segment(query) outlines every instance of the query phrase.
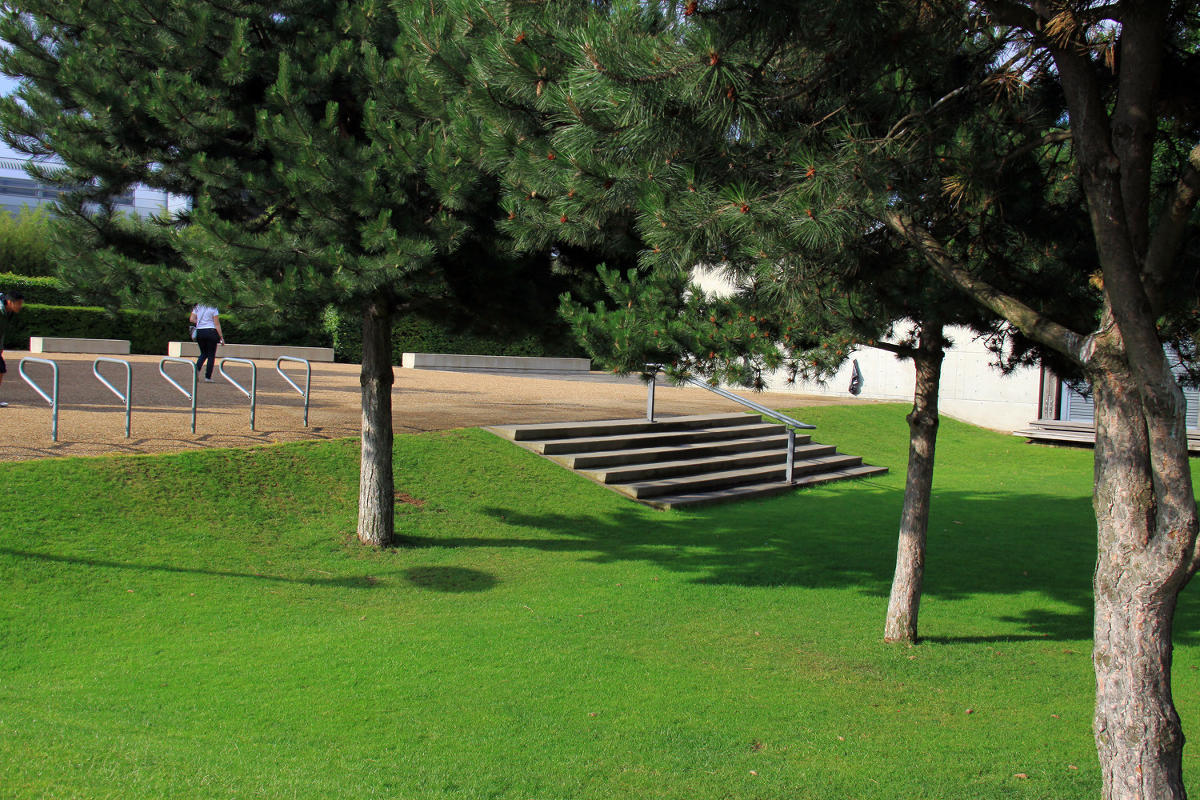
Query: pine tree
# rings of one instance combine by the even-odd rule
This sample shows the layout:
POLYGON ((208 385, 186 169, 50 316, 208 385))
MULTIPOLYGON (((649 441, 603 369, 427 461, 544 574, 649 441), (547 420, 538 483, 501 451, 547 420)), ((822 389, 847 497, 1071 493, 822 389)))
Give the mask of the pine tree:
POLYGON ((68 4, 31 0, 6 7, 2 34, 13 47, 1 55, 4 71, 22 79, 22 89, 0 107, 10 144, 34 155, 57 155, 67 169, 41 169, 40 178, 69 190, 59 207, 75 229, 80 258, 69 275, 75 282, 109 286, 114 297, 129 303, 159 305, 200 297, 224 298, 226 304, 271 306, 317 319, 317 309, 329 303, 359 310, 363 321, 363 436, 358 537, 375 546, 393 541, 391 321, 397 312, 465 318, 491 265, 496 281, 545 272, 545 257, 504 258, 492 239, 496 189, 443 133, 444 99, 416 82, 401 35, 413 9, 397 4, 296 0, 279 4, 244 3, 231 7, 202 0, 68 4), (192 207, 176 218, 141 220, 116 213, 110 200, 138 183, 192 198, 192 207))
MULTIPOLYGON (((979 70, 1005 46, 990 40, 953 59, 937 56, 937 46, 954 31, 924 31, 926 61, 888 75, 901 47, 885 48, 854 68, 879 76, 868 92, 871 116, 851 118, 816 89, 841 79, 831 60, 782 41, 775 7, 746 22, 734 8, 632 4, 601 7, 567 1, 535 4, 507 17, 504 3, 487 4, 479 20, 505 20, 483 36, 473 55, 475 87, 462 92, 466 105, 486 120, 483 157, 509 184, 507 230, 527 246, 605 241, 615 229, 635 231, 642 247, 640 269, 658 274, 608 288, 622 297, 611 313, 568 307, 593 355, 625 369, 641 369, 628 358, 644 349, 713 379, 757 381, 764 365, 777 366, 776 347, 793 374, 828 375, 858 344, 882 348, 914 361, 918 377, 910 423, 910 468, 896 578, 885 638, 915 642, 937 423, 937 390, 948 325, 964 325, 995 342, 998 361, 1007 367, 1034 355, 1030 342, 935 277, 913 248, 871 215, 878 192, 922 198, 934 186, 956 186, 946 159, 979 144, 968 138, 988 135, 997 109, 962 105, 930 131, 937 141, 916 146, 869 135, 878 119, 918 113, 971 69, 979 70), (662 299, 666 314, 681 314, 687 302, 662 297, 667 286, 697 296, 675 273, 699 264, 718 265, 743 289, 739 304, 749 316, 792 321, 811 334, 802 338, 782 328, 766 340, 708 339, 703 331, 680 332, 687 320, 712 316, 707 309, 669 321, 649 306, 662 299), (916 326, 904 341, 888 340, 902 321, 916 326), (897 161, 905 167, 897 177, 886 170, 897 161), (659 348, 663 330, 679 332, 659 348), (837 126, 817 124, 836 116, 837 126), (635 336, 653 337, 642 347, 635 336)), ((1017 234, 1009 220, 985 222, 990 237, 1008 239, 1003 254, 961 242, 964 260, 1035 261, 1046 271, 1065 261, 1036 254, 1050 232, 1061 235, 1060 214, 1039 212, 1037 230, 1017 234)), ((1046 193, 1046 180, 1033 156, 1054 158, 1043 150, 1013 160, 997 188, 1013 198, 1046 193)), ((861 18, 843 9, 825 14, 856 36, 908 21, 902 8, 889 20, 864 8, 861 18)), ((928 224, 950 230, 959 224, 922 202, 916 210, 928 224)), ((1090 303, 1070 298, 1075 313, 1086 314, 1090 303)), ((1033 130, 1045 121, 1033 113, 1024 127, 1033 130)))
POLYGON ((1196 206, 1200 190, 1200 120, 1197 116, 1196 8, 1186 2, 1044 3, 1012 2, 882 4, 842 0, 770 3, 707 0, 685 4, 618 3, 592 12, 570 29, 554 24, 556 9, 587 4, 544 2, 493 41, 488 76, 537 100, 560 124, 548 138, 510 140, 513 224, 533 240, 556 228, 584 239, 610 215, 632 214, 647 245, 643 268, 761 259, 767 270, 800 268, 807 253, 832 251, 879 230, 945 284, 1014 327, 1021 346, 1037 345, 1091 380, 1098 408, 1095 502, 1100 533, 1095 658, 1097 673, 1096 736, 1108 797, 1182 797, 1181 733, 1170 695, 1170 630, 1177 595, 1200 563, 1180 389, 1163 352, 1163 342, 1195 330, 1196 206))

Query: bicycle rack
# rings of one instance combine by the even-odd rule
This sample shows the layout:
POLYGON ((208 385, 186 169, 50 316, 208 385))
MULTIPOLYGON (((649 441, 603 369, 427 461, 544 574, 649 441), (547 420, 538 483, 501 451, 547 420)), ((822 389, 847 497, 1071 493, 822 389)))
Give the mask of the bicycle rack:
POLYGON ((287 356, 279 356, 275 362, 275 368, 282 378, 298 392, 304 398, 304 426, 308 428, 311 381, 311 366, 309 360, 287 356), (305 386, 303 390, 286 374, 280 363, 285 361, 302 364, 306 370, 305 381, 305 386))
POLYGON ((197 373, 194 363, 188 359, 172 357, 165 357, 160 360, 159 371, 164 378, 191 400, 191 433, 196 433, 196 417, 197 407, 196 403, 197 373), (164 365, 169 362, 185 364, 189 367, 192 379, 191 393, 178 383, 166 373, 164 365))
POLYGON ((131 431, 131 394, 132 376, 129 362, 122 360, 104 357, 97 357, 93 363, 93 375, 120 399, 125 405, 125 437, 130 439, 131 431), (124 395, 99 373, 99 366, 102 362, 122 365, 125 369, 125 390, 124 395))
POLYGON ((52 408, 52 440, 57 443, 59 371, 57 363, 46 359, 31 357, 23 357, 19 363, 18 368, 19 374, 26 383, 33 388, 35 392, 48 402, 52 408), (52 395, 47 395, 25 372, 26 362, 45 364, 52 367, 53 373, 52 395))
POLYGON ((249 359, 233 357, 221 358, 218 364, 218 370, 225 379, 246 396, 250 399, 250 423, 251 431, 255 430, 256 385, 256 377, 257 369, 255 363, 249 359), (225 371, 226 362, 238 363, 248 365, 251 369, 251 387, 248 391, 225 371))

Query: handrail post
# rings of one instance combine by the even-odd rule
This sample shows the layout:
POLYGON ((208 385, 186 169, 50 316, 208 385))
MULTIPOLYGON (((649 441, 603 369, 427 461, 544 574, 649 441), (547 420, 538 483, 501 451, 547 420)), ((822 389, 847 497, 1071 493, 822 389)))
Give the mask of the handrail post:
POLYGON ((255 363, 250 359, 234 357, 223 357, 218 364, 218 371, 227 381, 250 399, 250 423, 251 431, 255 430, 255 424, 257 368, 255 363), (247 390, 227 373, 224 367, 226 362, 246 364, 251 367, 251 389, 247 390))
POLYGON ((796 435, 794 429, 789 427, 788 430, 788 439, 785 481, 789 484, 793 483, 795 452, 796 435))
POLYGON ((279 356, 275 362, 275 369, 285 381, 301 394, 304 400, 304 426, 308 428, 311 384, 311 363, 306 359, 288 356, 279 356), (286 374, 281 365, 283 361, 303 364, 306 371, 305 380, 305 386, 303 390, 286 374))
POLYGON ((188 359, 173 357, 163 357, 159 363, 159 371, 162 376, 188 398, 191 403, 191 431, 194 435, 196 431, 197 401, 197 383, 198 371, 192 361, 188 359), (164 365, 169 362, 186 364, 190 369, 191 379, 191 393, 178 383, 166 373, 164 365))
POLYGON ((23 357, 18 365, 18 371, 23 380, 39 395, 51 405, 52 411, 52 441, 57 442, 58 418, 59 371, 57 363, 51 360, 32 357, 23 357), (52 383, 52 395, 47 395, 25 372, 25 366, 26 362, 45 364, 50 366, 53 372, 52 383))
POLYGON ((649 380, 647 384, 647 402, 646 413, 647 421, 654 423, 656 377, 657 373, 662 366, 658 364, 647 364, 646 367, 649 372, 649 380))
POLYGON ((131 390, 132 382, 131 367, 128 361, 104 357, 97 357, 93 363, 93 373, 95 377, 125 403, 125 438, 131 438, 131 390), (125 367, 126 378, 124 395, 98 372, 100 362, 119 364, 125 367))

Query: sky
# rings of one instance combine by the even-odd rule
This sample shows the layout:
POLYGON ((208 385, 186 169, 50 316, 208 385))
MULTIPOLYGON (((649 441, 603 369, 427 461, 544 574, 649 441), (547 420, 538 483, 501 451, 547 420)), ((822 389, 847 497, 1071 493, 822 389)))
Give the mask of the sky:
MULTIPOLYGON (((6 95, 15 90, 17 84, 17 80, 0 75, 0 95, 6 95)), ((24 155, 14 151, 0 140, 0 157, 17 157, 24 158, 24 155)))

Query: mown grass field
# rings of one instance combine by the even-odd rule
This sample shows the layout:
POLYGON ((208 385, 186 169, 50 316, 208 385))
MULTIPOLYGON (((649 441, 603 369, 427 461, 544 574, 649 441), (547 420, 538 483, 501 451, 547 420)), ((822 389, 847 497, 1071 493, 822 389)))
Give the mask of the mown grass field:
MULTIPOLYGON (((885 646, 880 638, 894 558, 907 443, 901 405, 800 409, 795 414, 818 425, 815 438, 893 469, 882 478, 830 486, 769 500, 688 512, 646 510, 480 430, 397 438, 398 526, 409 546, 376 553, 354 543, 358 445, 353 441, 163 455, 0 464, 0 798, 788 798, 1095 798, 1100 780, 1091 736, 1090 579, 1095 552, 1090 451, 1042 448, 947 420, 942 428, 919 647, 885 646)), ((1180 603, 1174 693, 1188 734, 1200 732, 1200 603, 1193 585, 1180 603)), ((1185 755, 1190 792, 1200 795, 1200 758, 1192 744, 1185 755)))

